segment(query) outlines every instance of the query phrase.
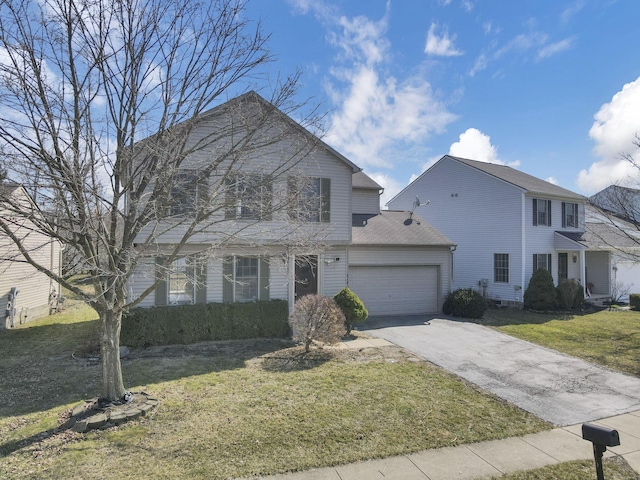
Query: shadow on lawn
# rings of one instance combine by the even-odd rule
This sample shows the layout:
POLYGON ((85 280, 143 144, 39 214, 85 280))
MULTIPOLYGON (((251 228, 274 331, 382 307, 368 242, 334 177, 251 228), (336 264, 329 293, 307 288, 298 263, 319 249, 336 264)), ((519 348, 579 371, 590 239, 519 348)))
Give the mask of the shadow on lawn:
MULTIPOLYGON (((92 334, 100 323, 96 321, 68 324, 56 324, 36 325, 12 331, 0 331, 0 349, 3 353, 3 360, 0 364, 0 375, 3 385, 0 401, 0 418, 40 412, 94 398, 100 394, 101 372, 97 353, 93 352, 88 355, 83 351, 92 341, 92 334)), ((256 339, 198 343, 190 345, 178 345, 133 349, 129 358, 121 359, 125 387, 134 389, 140 385, 150 385, 196 375, 243 368, 249 360, 293 346, 289 339, 256 339)))

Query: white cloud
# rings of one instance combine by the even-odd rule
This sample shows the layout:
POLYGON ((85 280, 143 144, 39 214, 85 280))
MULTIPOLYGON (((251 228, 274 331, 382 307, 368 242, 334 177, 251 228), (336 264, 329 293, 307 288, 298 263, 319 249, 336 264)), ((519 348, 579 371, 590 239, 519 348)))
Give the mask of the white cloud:
POLYGON ((449 37, 448 31, 445 29, 439 37, 436 31, 439 27, 434 23, 432 23, 428 32, 427 39, 424 51, 429 55, 440 56, 458 56, 463 55, 463 52, 455 47, 453 42, 455 41, 456 36, 449 37))
POLYGON ((561 16, 561 23, 564 24, 568 23, 573 16, 583 9, 587 2, 586 0, 579 0, 564 10, 561 16))
POLYGON ((539 61, 570 49, 573 47, 575 41, 575 37, 570 37, 551 44, 546 45, 538 50, 537 58, 539 61))
POLYGON ((415 151, 424 150, 428 141, 433 134, 442 132, 446 126, 456 118, 434 94, 428 81, 419 76, 396 78, 389 73, 390 44, 386 36, 388 12, 380 21, 374 21, 362 16, 351 18, 336 16, 323 18, 330 31, 329 38, 332 45, 338 48, 339 54, 326 82, 327 91, 336 107, 329 117, 330 127, 326 141, 362 167, 392 168, 394 161, 411 161, 418 157, 415 151))
POLYGON ((635 135, 640 132, 640 117, 638 113, 640 109, 640 78, 625 85, 622 90, 615 94, 610 102, 603 105, 594 117, 594 122, 588 134, 595 143, 593 151, 600 160, 593 163, 588 170, 582 170, 578 175, 577 182, 580 188, 591 193, 602 189, 613 183, 633 184, 637 187, 640 182, 637 169, 627 160, 621 157, 629 154, 634 161, 640 162, 640 148, 634 145, 635 135))
POLYGON ((556 177, 551 176, 547 178, 544 180, 550 183, 556 185, 558 185, 558 181, 556 177))
POLYGON ((449 154, 454 156, 476 160, 491 163, 505 163, 498 159, 497 148, 491 144, 491 140, 489 136, 474 128, 469 128, 459 136, 459 141, 454 143, 450 147, 449 154))

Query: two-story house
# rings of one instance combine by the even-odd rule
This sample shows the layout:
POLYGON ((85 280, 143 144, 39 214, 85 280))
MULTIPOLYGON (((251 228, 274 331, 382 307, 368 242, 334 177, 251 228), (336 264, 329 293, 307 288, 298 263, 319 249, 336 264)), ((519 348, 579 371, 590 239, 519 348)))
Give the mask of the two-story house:
POLYGON ((253 91, 215 108, 200 116, 187 141, 195 144, 207 137, 206 145, 185 158, 174 181, 171 206, 137 236, 137 248, 144 253, 129 283, 129 297, 136 300, 158 280, 155 291, 140 301, 140 306, 171 305, 184 303, 237 302, 276 299, 286 299, 291 309, 297 298, 310 292, 332 296, 348 284, 362 297, 372 315, 384 313, 423 313, 439 311, 448 290, 452 242, 417 217, 409 224, 407 212, 380 212, 379 202, 381 187, 363 173, 355 164, 278 110, 253 91), (206 198, 211 204, 212 214, 183 241, 185 230, 193 225, 188 218, 193 211, 192 206, 206 198), (249 138, 243 135, 241 126, 251 119, 254 111, 267 112, 249 138), (249 142, 237 155, 227 153, 230 146, 249 142), (167 265, 167 254, 179 245, 180 255, 167 265), (215 169, 203 183, 200 173, 213 165, 215 169), (411 231, 411 235, 399 235, 403 231, 411 231))
POLYGON ((584 287, 591 286, 590 295, 610 294, 610 256, 608 251, 593 247, 585 238, 585 197, 507 166, 482 162, 446 155, 393 198, 388 204, 392 208, 409 209, 417 196, 427 205, 417 206, 416 211, 434 227, 443 233, 457 245, 454 258, 452 288, 474 288, 487 297, 508 304, 520 304, 533 272, 540 267, 550 271, 556 284, 563 279, 577 279, 584 287))

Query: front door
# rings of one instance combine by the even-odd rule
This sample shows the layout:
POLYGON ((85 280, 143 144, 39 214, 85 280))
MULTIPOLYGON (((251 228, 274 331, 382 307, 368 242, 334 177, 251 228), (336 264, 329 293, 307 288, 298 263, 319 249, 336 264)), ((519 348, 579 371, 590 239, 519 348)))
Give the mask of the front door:
POLYGON ((560 282, 568 278, 568 253, 559 253, 558 258, 558 281, 560 282))
POLYGON ((295 297, 298 299, 305 295, 312 294, 317 294, 318 290, 318 256, 297 256, 295 259, 295 297))

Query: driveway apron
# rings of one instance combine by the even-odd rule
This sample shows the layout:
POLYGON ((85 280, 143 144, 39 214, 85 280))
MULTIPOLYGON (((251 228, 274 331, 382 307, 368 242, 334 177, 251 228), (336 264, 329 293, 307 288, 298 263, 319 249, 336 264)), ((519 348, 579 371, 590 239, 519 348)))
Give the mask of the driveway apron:
POLYGON ((564 354, 507 335, 487 327, 467 322, 436 317, 416 316, 390 316, 386 317, 372 317, 358 328, 372 336, 386 339, 528 411, 545 420, 559 426, 572 425, 630 412, 640 409, 640 379, 612 371, 564 354))

